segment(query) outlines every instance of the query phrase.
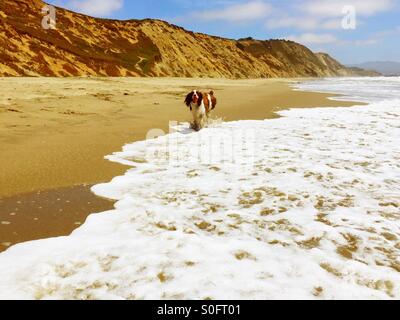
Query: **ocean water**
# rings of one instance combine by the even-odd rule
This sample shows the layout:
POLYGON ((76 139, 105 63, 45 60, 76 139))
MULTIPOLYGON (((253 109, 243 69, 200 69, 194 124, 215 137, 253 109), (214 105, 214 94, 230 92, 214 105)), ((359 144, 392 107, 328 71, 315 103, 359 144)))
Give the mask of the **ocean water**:
POLYGON ((367 103, 394 100, 398 100, 400 97, 400 77, 374 77, 366 78, 341 78, 331 79, 333 78, 315 81, 307 81, 295 86, 299 90, 329 93, 336 93, 341 94, 344 96, 335 98, 337 100, 343 100, 350 99, 367 103))
POLYGON ((400 299, 400 101, 400 78, 347 78, 341 79, 327 79, 299 84, 297 89, 338 93, 369 104, 345 108, 294 109, 280 112, 282 119, 217 123, 197 133, 190 131, 187 124, 178 124, 170 135, 130 144, 107 159, 132 166, 124 176, 117 177, 109 183, 95 186, 93 190, 97 195, 117 200, 116 210, 90 216, 85 224, 68 237, 30 242, 13 247, 0 256, 0 298, 73 299, 376 299, 400 299))

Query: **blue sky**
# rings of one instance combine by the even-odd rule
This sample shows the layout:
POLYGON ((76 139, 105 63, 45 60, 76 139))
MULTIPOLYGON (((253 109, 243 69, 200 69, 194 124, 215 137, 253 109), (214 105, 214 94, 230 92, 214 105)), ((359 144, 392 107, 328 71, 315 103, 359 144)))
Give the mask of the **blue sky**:
POLYGON ((259 39, 282 38, 290 39, 301 43, 316 51, 323 51, 329 53, 344 63, 359 63, 367 61, 385 60, 400 61, 400 0, 250 0, 147 0, 143 1, 129 0, 49 0, 50 3, 76 11, 98 17, 121 19, 132 19, 155 18, 162 19, 181 26, 189 30, 236 39, 249 36, 259 39))

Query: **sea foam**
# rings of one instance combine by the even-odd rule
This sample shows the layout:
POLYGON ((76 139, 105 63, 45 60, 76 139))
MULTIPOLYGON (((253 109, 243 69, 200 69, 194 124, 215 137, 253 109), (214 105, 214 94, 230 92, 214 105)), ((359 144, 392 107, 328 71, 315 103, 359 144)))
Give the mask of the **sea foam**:
POLYGON ((100 196, 117 200, 115 210, 90 216, 84 225, 68 237, 37 241, 15 246, 0 255, 0 298, 75 299, 380 299, 400 298, 400 99, 400 95, 379 97, 376 93, 390 86, 383 78, 370 79, 329 79, 300 85, 301 90, 331 91, 370 101, 370 105, 341 108, 294 109, 280 112, 283 118, 261 121, 244 121, 221 123, 196 133, 188 130, 186 125, 176 127, 176 132, 156 139, 129 144, 108 159, 132 166, 124 176, 117 177, 109 183, 93 187, 93 191, 100 196), (346 91, 351 83, 352 92, 346 91))

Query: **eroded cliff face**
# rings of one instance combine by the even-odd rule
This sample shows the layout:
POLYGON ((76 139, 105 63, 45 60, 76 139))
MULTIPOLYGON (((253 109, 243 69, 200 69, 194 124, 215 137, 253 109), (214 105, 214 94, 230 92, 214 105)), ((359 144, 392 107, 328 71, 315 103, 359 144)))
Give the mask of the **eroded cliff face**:
POLYGON ((351 67, 346 67, 334 59, 332 57, 325 53, 317 53, 315 54, 321 62, 322 63, 329 68, 333 70, 336 70, 336 75, 339 76, 378 76, 382 74, 372 70, 367 70, 359 68, 351 67))
POLYGON ((163 76, 196 77, 250 78, 273 77, 312 77, 354 75, 356 71, 348 69, 326 54, 315 54, 307 48, 295 42, 282 40, 257 41, 252 39, 230 40, 191 32, 163 21, 155 20, 135 20, 123 21, 99 19, 57 8, 56 15, 56 29, 43 29, 42 24, 42 9, 46 4, 40 0, 0 0, 0 76, 84 76, 88 75, 99 76, 163 76))

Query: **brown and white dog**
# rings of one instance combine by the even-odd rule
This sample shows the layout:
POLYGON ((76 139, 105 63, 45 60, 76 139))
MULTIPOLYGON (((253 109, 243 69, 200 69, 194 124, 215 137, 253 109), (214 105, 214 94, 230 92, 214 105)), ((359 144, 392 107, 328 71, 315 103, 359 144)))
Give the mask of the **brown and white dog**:
POLYGON ((185 104, 189 107, 192 112, 193 116, 193 129, 197 131, 201 130, 204 127, 206 119, 208 118, 210 112, 215 109, 217 104, 217 100, 215 96, 213 90, 205 94, 197 90, 194 90, 188 94, 185 99, 185 104))

